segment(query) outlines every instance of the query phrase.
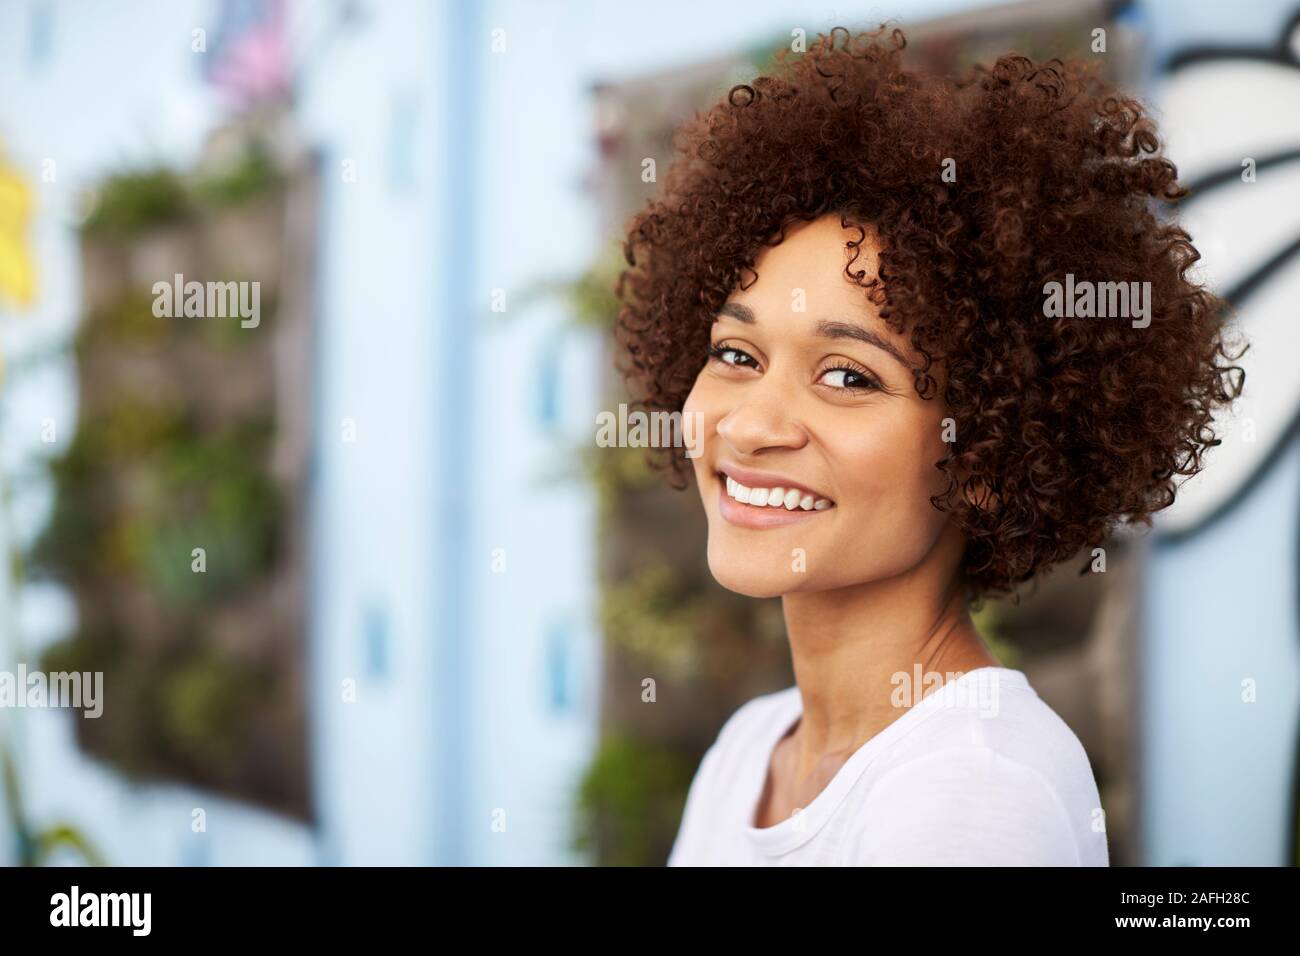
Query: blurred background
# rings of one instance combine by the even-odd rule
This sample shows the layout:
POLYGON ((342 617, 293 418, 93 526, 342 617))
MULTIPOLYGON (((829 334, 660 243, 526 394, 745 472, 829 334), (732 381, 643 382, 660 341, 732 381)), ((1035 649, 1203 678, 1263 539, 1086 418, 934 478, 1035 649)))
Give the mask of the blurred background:
POLYGON ((415 0, 5 0, 0 6, 0 671, 103 672, 105 709, 97 720, 68 709, 0 707, 0 862, 10 865, 663 864, 699 757, 739 703, 793 682, 778 603, 736 598, 710 579, 696 492, 675 493, 644 465, 643 450, 597 447, 595 416, 627 399, 611 363, 619 226, 654 190, 644 160, 667 169, 671 129, 804 35, 895 20, 908 30, 913 62, 954 69, 1007 52, 1088 58, 1153 104, 1191 197, 1182 206, 1207 281, 1231 301, 1248 340, 1246 392, 1206 470, 1149 534, 1123 534, 1107 545, 1104 574, 1065 565, 1019 601, 986 604, 978 623, 1007 666, 1018 667, 1083 740, 1100 785, 1114 865, 1295 865, 1300 851, 1300 324, 1300 2, 780 2, 719 3, 415 0), (158 317, 153 287, 187 280, 260 284, 260 319, 158 317))

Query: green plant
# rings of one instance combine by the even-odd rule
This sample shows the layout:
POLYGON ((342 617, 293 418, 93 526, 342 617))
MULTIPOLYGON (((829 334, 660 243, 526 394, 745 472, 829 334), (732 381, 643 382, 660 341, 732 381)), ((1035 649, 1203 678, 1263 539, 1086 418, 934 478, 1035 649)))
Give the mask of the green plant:
POLYGON ((275 561, 280 495, 264 464, 271 438, 269 422, 247 422, 210 433, 202 429, 182 409, 121 398, 88 414, 81 422, 65 454, 49 462, 55 491, 54 513, 31 553, 34 566, 70 582, 88 582, 108 573, 125 574, 171 606, 186 606, 219 598, 249 583, 275 561), (196 573, 190 560, 195 547, 203 548, 204 573, 196 573))
POLYGON ((265 147, 255 142, 243 151, 237 161, 224 171, 196 178, 191 189, 195 201, 210 208, 217 208, 236 205, 265 194, 282 184, 283 176, 265 147))
POLYGON ((564 304, 569 321, 576 327, 613 330, 620 306, 613 290, 616 278, 623 265, 622 255, 616 245, 611 244, 601 253, 587 270, 570 278, 537 280, 514 293, 507 312, 493 315, 494 319, 508 321, 512 316, 524 314, 530 306, 542 301, 557 299, 564 304))
POLYGON ((220 787, 237 769, 238 760, 256 730, 255 714, 274 689, 271 675, 262 664, 217 648, 203 620, 188 618, 185 642, 151 646, 134 645, 114 627, 99 624, 49 648, 40 661, 47 671, 102 672, 115 693, 112 717, 80 722, 79 731, 88 749, 111 759, 128 776, 141 780, 175 776, 180 769, 193 781, 220 787))
POLYGON ((33 828, 26 816, 16 766, 2 736, 0 739, 0 776, 9 826, 16 840, 18 851, 18 866, 42 866, 53 861, 56 854, 65 848, 70 850, 88 866, 103 866, 107 863, 90 840, 75 827, 67 823, 59 822, 37 829, 33 828))
POLYGON ((580 852, 590 855, 598 865, 643 866, 663 864, 671 847, 698 759, 672 746, 644 741, 623 733, 605 737, 579 786, 573 846, 580 852))
POLYGON ((581 326, 612 330, 619 312, 619 302, 614 293, 614 284, 624 263, 621 254, 612 249, 596 261, 593 266, 566 287, 565 294, 571 319, 581 326))
POLYGON ((1003 612, 1003 606, 1000 602, 988 600, 972 611, 972 621, 983 640, 1003 666, 1015 669, 1020 666, 1022 656, 1019 648, 1004 636, 1001 626, 1003 612))
POLYGON ((667 564, 659 563, 646 567, 628 579, 607 584, 602 594, 600 617, 603 632, 610 642, 667 674, 685 678, 697 669, 700 643, 699 623, 704 615, 698 601, 684 596, 673 570, 667 564))
POLYGON ((245 149, 230 167, 216 174, 184 176, 165 166, 117 173, 104 180, 92 195, 91 207, 82 224, 83 233, 90 236, 106 236, 118 240, 159 226, 190 221, 207 211, 240 204, 277 188, 283 181, 283 176, 265 147, 255 143, 245 149))
POLYGON ((85 417, 65 454, 51 463, 56 495, 52 517, 33 552, 33 564, 94 594, 106 584, 114 593, 148 595, 166 635, 162 644, 130 645, 123 635, 134 619, 122 616, 119 601, 109 602, 92 627, 46 651, 44 665, 51 671, 100 671, 109 676, 117 693, 113 719, 87 729, 92 747, 132 774, 164 776, 169 767, 189 766, 196 775, 216 776, 230 767, 246 735, 246 716, 257 712, 267 682, 257 665, 213 650, 208 622, 218 603, 256 582, 274 561, 280 504, 278 490, 264 468, 272 430, 267 422, 246 422, 207 434, 181 409, 120 399, 85 417), (196 573, 191 549, 204 548, 202 573, 196 573))
POLYGON ((267 690, 266 678, 255 665, 210 646, 198 648, 166 669, 159 696, 159 704, 170 749, 210 767, 226 770, 237 760, 241 746, 250 728, 249 714, 253 712, 257 697, 267 690))
POLYGON ((183 221, 193 217, 194 207, 185 184, 179 175, 166 167, 122 173, 106 179, 94 196, 91 210, 81 226, 87 235, 108 235, 119 237, 159 225, 183 221))
MULTIPOLYGON (((54 861, 56 854, 67 847, 89 865, 104 865, 104 860, 91 843, 74 825, 61 821, 38 828, 32 824, 26 813, 18 765, 12 754, 11 743, 18 736, 20 721, 7 716, 0 724, 0 804, 17 849, 17 863, 23 866, 35 866, 54 861)), ((13 476, 5 465, 0 464, 0 540, 4 546, 0 553, 0 573, 6 576, 0 589, 5 598, 0 601, 0 634, 5 651, 15 660, 25 660, 17 603, 26 577, 27 563, 23 554, 12 546, 13 537, 11 516, 13 476)), ((61 348, 27 351, 23 360, 6 368, 0 353, 0 392, 14 379, 39 368, 50 356, 61 354, 61 348)))
MULTIPOLYGON (((267 635, 280 624, 274 593, 284 511, 281 484, 269 461, 275 437, 266 336, 252 336, 236 322, 154 316, 152 290, 135 288, 111 301, 99 301, 81 323, 71 350, 78 374, 81 405, 72 435, 58 437, 61 452, 43 467, 55 492, 51 517, 27 557, 27 567, 69 583, 78 607, 79 630, 45 650, 40 665, 47 671, 103 672, 114 705, 98 720, 73 719, 81 746, 135 780, 182 780, 306 816, 305 777, 281 768, 299 736, 295 691, 283 677, 280 664, 286 643, 247 635, 253 626, 267 635), (213 390, 226 387, 224 371, 240 364, 233 401, 218 400, 213 390)), ((279 187, 282 179, 269 154, 254 147, 221 172, 192 175, 157 168, 111 176, 103 182, 83 227, 83 242, 101 248, 127 244, 157 226, 198 227, 213 211, 244 203, 279 187)), ((26 860, 77 848, 89 859, 94 850, 69 827, 58 825, 20 838, 26 860)), ((277 228, 276 216, 228 220, 234 230, 277 228)), ((275 283, 261 301, 263 312, 275 310, 275 283)))
POLYGON ((156 346, 168 341, 176 330, 184 327, 179 322, 161 321, 153 314, 153 293, 143 289, 136 289, 116 301, 109 307, 89 316, 81 324, 72 345, 78 357, 84 357, 105 346, 156 346))

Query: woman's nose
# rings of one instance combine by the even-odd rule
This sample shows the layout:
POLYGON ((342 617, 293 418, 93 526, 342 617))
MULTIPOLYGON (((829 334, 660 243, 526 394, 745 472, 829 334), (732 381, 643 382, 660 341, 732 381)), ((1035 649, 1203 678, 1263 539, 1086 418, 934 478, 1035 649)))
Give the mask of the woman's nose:
POLYGON ((718 422, 717 434, 738 453, 749 455, 770 447, 797 448, 807 442, 807 434, 791 414, 789 401, 775 394, 751 394, 731 408, 718 422))

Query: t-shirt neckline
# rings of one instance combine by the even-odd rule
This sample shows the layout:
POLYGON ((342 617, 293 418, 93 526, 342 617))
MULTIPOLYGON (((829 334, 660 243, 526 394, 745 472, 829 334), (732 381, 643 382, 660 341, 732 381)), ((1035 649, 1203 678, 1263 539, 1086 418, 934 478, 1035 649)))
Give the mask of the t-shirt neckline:
POLYGON ((992 677, 1005 686, 1028 686, 1026 675, 1019 670, 998 666, 987 666, 964 672, 928 694, 856 750, 808 805, 798 812, 770 827, 753 827, 752 822, 765 786, 773 754, 777 745, 789 732, 802 713, 802 698, 797 684, 782 692, 778 707, 778 717, 762 740, 762 759, 756 782, 753 778, 746 782, 746 816, 742 825, 745 835, 758 850, 768 855, 778 855, 794 849, 811 839, 827 821, 878 752, 914 729, 921 721, 938 710, 941 704, 952 701, 958 687, 978 675, 985 680, 992 677))

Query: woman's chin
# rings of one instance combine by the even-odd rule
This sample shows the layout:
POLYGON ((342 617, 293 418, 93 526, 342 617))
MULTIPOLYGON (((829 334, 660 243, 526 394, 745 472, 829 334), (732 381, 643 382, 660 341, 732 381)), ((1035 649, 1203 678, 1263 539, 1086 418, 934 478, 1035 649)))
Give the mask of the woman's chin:
POLYGON ((756 555, 742 556, 728 554, 724 556, 716 555, 710 548, 709 557, 709 567, 714 578, 721 586, 733 592, 752 598, 768 598, 779 597, 798 589, 806 582, 800 579, 804 576, 791 570, 789 566, 763 568, 756 555))

